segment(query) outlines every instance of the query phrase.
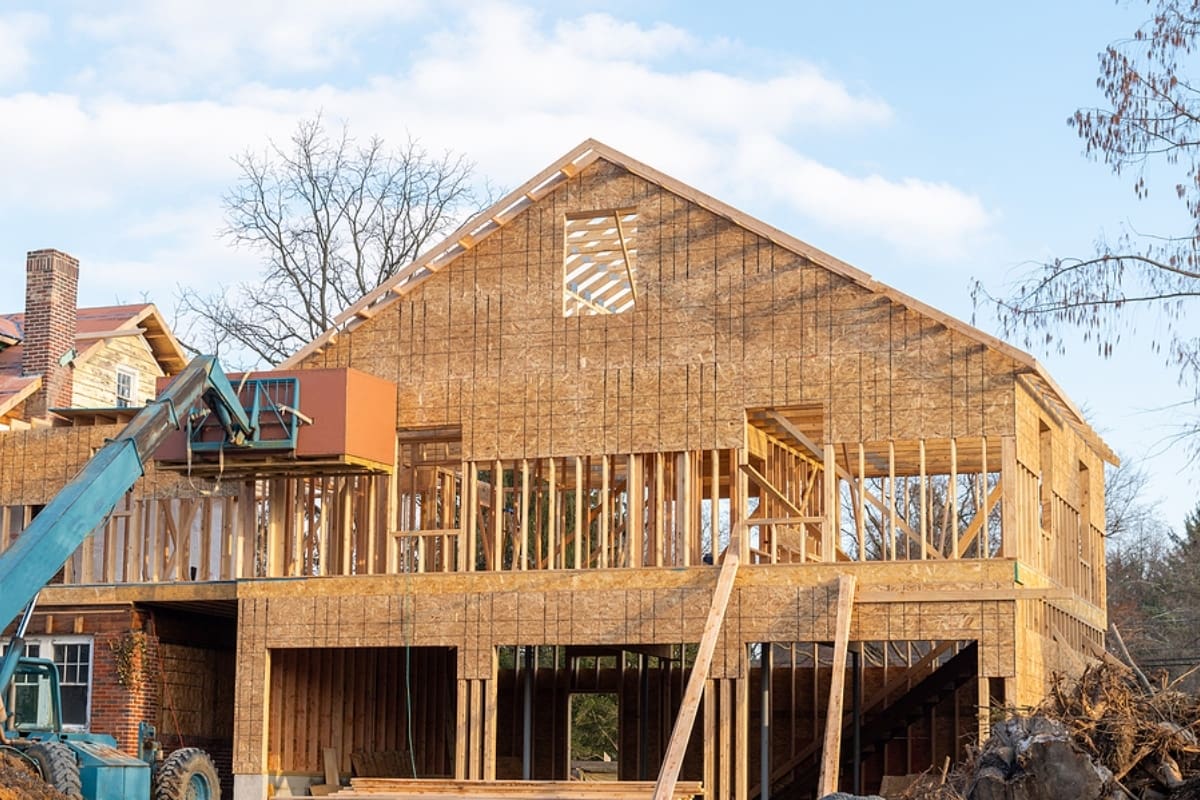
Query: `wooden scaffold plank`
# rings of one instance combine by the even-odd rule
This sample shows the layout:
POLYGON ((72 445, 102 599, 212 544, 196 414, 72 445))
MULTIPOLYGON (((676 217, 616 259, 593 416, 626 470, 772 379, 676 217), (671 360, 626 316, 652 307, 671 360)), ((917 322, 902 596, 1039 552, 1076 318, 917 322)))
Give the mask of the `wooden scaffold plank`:
POLYGON ((718 577, 703 633, 674 726, 672 730, 659 775, 655 785, 654 800, 670 800, 674 796, 680 770, 706 683, 710 667, 740 562, 738 542, 733 541, 727 549, 718 577))
POLYGON ((845 677, 849 638, 856 582, 855 575, 841 575, 838 581, 838 596, 835 626, 835 636, 829 700, 827 708, 820 776, 817 795, 822 797, 837 791, 841 753, 841 738, 845 677))

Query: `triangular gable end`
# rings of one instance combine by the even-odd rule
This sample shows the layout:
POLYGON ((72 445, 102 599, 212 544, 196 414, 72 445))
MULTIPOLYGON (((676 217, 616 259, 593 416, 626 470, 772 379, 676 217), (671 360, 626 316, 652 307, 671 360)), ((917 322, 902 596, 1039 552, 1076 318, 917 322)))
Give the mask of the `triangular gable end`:
MULTIPOLYGON (((880 296, 982 346, 1015 363, 1016 372, 1024 375, 1022 386, 1056 416, 1076 430, 1102 458, 1115 463, 1115 455, 1083 419, 1082 415, 1034 358, 1012 346, 872 278, 868 274, 816 248, 735 209, 595 140, 587 140, 490 208, 473 218, 440 244, 415 261, 339 315, 333 326, 280 366, 285 368, 298 366, 395 302, 456 261, 551 193, 601 159, 671 193, 863 289, 880 296)), ((569 268, 563 287, 568 298, 571 288, 569 268)), ((630 271, 631 290, 637 291, 630 271)))

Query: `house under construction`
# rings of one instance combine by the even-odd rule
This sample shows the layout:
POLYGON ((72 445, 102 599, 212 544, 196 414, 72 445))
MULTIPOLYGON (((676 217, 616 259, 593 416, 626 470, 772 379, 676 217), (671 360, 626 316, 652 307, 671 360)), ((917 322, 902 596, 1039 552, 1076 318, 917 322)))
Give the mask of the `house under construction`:
MULTIPOLYGON (((203 744, 219 754, 237 800, 288 794, 356 773, 358 794, 465 795, 470 780, 519 796, 660 796, 702 795, 713 800, 815 797, 836 787, 876 791, 883 776, 915 773, 959 754, 1000 710, 1039 702, 1054 671, 1070 672, 1104 645, 1104 464, 1116 459, 1045 370, 1028 355, 881 283, 845 263, 595 141, 586 141, 346 311, 332 328, 267 377, 297 378, 280 425, 296 425, 294 450, 237 457, 177 439, 44 593, 30 634, 90 642, 89 710, 119 709, 127 745, 139 716, 155 721, 167 743, 203 744), (614 704, 612 787, 575 785, 573 702, 602 694, 614 704)), ((0 550, 116 428, 108 411, 80 409, 0 434, 0 550)))

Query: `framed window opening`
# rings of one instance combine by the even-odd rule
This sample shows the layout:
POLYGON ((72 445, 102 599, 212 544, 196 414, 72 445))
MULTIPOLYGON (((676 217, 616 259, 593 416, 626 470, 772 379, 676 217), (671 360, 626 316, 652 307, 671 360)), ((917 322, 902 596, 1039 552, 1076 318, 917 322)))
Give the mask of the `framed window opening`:
POLYGON ((563 298, 563 313, 565 317, 592 315, 620 314, 633 309, 637 300, 637 248, 638 214, 635 208, 590 211, 568 214, 565 219, 565 236, 563 298))

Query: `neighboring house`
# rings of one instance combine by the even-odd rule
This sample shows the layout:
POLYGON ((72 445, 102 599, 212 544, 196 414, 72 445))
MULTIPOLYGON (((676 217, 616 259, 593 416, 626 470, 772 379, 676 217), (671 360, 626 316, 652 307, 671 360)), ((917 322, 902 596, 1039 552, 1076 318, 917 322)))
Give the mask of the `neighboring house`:
POLYGON ((110 410, 139 407, 154 397, 156 379, 177 373, 186 363, 186 356, 154 304, 77 308, 78 260, 57 250, 38 250, 27 254, 26 277, 26 306, 24 312, 0 312, 0 430, 26 428, 38 423, 51 424, 71 415, 58 413, 77 409, 110 410))
MULTIPOLYGON (((157 379, 178 373, 187 357, 154 304, 142 304, 77 308, 79 261, 66 253, 48 249, 26 254, 26 302, 24 312, 0 312, 0 449, 16 455, 0 463, 0 483, 9 494, 23 475, 30 452, 60 467, 33 502, 15 506, 0 500, 0 552, 9 545, 52 494, 97 447, 155 395, 157 379)), ((121 663, 157 655, 160 645, 156 637, 152 647, 145 644, 146 614, 131 608, 98 610, 84 605, 39 617, 26 642, 27 653, 53 659, 59 665, 63 688, 64 722, 69 729, 94 729, 118 733, 126 747, 135 742, 138 717, 155 721, 159 710, 129 694, 129 668, 121 663)), ((69 583, 92 579, 92 563, 82 552, 71 559, 58 580, 69 583)), ((120 525, 120 511, 108 525, 120 525)))
MULTIPOLYGON (((601 143, 586 141, 347 310, 334 326, 282 366, 300 374, 302 390, 333 370, 361 370, 393 385, 395 419, 343 391, 344 406, 313 410, 339 393, 301 391, 301 438, 379 418, 386 458, 261 459, 157 464, 67 568, 64 585, 45 589, 34 633, 137 630, 146 668, 113 696, 132 711, 230 753, 237 800, 257 800, 319 780, 330 747, 343 774, 375 767, 408 777, 565 779, 572 772, 574 695, 613 697, 619 779, 656 778, 681 715, 697 714, 689 745, 671 759, 714 800, 754 798, 764 770, 778 795, 813 796, 825 740, 842 741, 841 786, 850 788, 855 737, 866 789, 887 775, 917 772, 960 754, 996 713, 1042 699, 1052 670, 1072 671, 1104 646, 1104 465, 1116 457, 1034 358, 601 143), (699 705, 683 702, 696 665, 710 657, 699 705), (862 697, 859 737, 852 736, 854 696, 862 697)), ((113 426, 13 432, 0 438, 0 508, 11 520, 45 502, 113 426)))

